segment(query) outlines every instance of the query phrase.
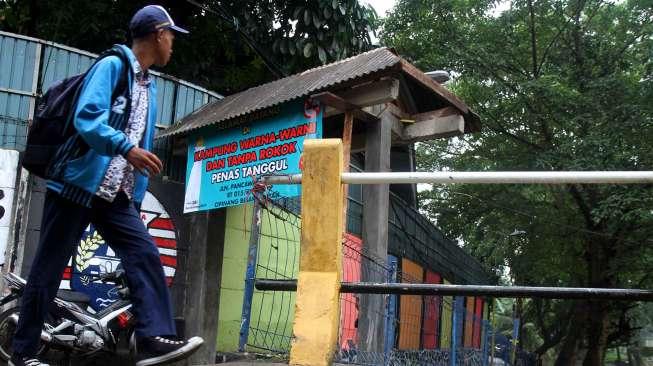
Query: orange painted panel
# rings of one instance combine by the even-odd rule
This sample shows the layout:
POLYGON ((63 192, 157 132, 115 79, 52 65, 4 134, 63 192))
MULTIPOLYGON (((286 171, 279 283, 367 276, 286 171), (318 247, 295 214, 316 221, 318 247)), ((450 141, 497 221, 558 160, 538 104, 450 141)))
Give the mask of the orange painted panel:
MULTIPOLYGON (((416 349, 420 349, 420 342, 422 315, 422 296, 416 295, 402 295, 400 298, 400 320, 398 348, 403 350, 416 349)), ((402 259, 402 282, 406 282, 421 283, 423 278, 423 268, 410 260, 402 259)))

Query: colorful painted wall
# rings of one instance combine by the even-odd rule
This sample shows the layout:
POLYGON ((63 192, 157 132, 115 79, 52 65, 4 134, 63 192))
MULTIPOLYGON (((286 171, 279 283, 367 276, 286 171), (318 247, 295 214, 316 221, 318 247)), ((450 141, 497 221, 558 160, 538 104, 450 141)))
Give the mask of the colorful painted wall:
POLYGON ((247 260, 248 246, 250 234, 252 204, 227 208, 227 212, 222 269, 218 323, 217 350, 225 352, 235 352, 238 348, 238 343, 243 302, 244 283, 247 260))
MULTIPOLYGON (((428 297, 403 295, 387 297, 386 348, 408 350, 420 349, 451 348, 452 338, 453 297, 428 297)), ((227 208, 227 212, 217 343, 219 352, 234 352, 238 350, 252 211, 251 205, 227 208)), ((261 235, 258 253, 257 278, 295 279, 299 261, 299 223, 288 216, 288 212, 267 213, 262 214, 261 235)), ((252 351, 280 351, 289 349, 294 313, 294 292, 264 292, 254 291, 250 329, 246 350, 252 351)), ((464 314, 459 322, 459 346, 474 348, 480 347, 482 309, 486 306, 480 298, 468 298, 463 305, 464 314)), ((343 294, 341 298, 340 350, 348 350, 358 345, 357 331, 358 301, 355 294, 343 294)), ((451 284, 439 274, 408 259, 389 256, 389 264, 394 258, 399 264, 398 280, 402 282, 451 284)), ((361 238, 347 233, 343 249, 343 281, 359 281, 361 277, 361 238)))
MULTIPOLYGON (((238 348, 247 261, 251 226, 252 204, 227 208, 227 212, 218 325, 217 350, 223 352, 236 352, 238 348)), ((260 238, 257 263, 257 278, 293 279, 298 270, 299 260, 299 221, 291 216, 282 219, 265 210, 261 216, 260 238)), ((248 344, 256 345, 262 349, 274 350, 289 347, 294 311, 294 292, 265 292, 255 291, 252 301, 252 311, 248 344)))

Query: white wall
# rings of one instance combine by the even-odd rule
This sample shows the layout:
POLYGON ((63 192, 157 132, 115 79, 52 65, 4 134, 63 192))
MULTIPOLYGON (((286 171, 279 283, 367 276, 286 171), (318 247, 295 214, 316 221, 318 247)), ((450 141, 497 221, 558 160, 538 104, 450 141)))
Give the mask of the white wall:
POLYGON ((13 206, 16 189, 15 188, 18 165, 19 153, 15 150, 10 150, 0 149, 0 265, 4 264, 4 254, 8 243, 10 239, 10 228, 13 222, 13 206))

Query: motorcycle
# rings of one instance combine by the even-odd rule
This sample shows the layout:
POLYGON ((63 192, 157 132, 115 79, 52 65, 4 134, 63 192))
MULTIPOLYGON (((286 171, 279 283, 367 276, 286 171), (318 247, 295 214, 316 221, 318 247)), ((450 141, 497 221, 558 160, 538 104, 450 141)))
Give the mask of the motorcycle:
MULTIPOLYGON (((136 346, 134 328, 136 320, 130 309, 132 305, 129 299, 129 289, 124 271, 118 271, 91 276, 105 283, 115 284, 119 300, 96 313, 88 311, 90 298, 85 294, 69 290, 59 290, 49 310, 40 338, 41 342, 37 356, 46 360, 63 359, 63 363, 99 364, 102 359, 115 365, 117 359, 121 360, 117 364, 133 363, 136 352, 136 346)), ((13 337, 18 323, 20 307, 14 306, 0 314, 0 358, 6 361, 11 357, 13 337)), ((9 293, 0 300, 0 307, 21 297, 26 284, 26 280, 13 273, 6 273, 4 277, 9 293)))

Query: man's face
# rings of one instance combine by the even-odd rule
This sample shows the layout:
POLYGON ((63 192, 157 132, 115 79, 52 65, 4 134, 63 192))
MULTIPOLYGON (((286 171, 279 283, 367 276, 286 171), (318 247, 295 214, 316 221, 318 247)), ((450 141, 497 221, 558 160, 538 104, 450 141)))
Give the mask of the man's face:
POLYGON ((165 29, 157 31, 156 40, 156 54, 155 65, 161 67, 165 66, 169 61, 171 57, 172 53, 173 42, 175 37, 174 33, 171 30, 165 29))

